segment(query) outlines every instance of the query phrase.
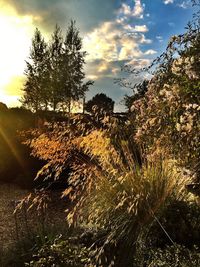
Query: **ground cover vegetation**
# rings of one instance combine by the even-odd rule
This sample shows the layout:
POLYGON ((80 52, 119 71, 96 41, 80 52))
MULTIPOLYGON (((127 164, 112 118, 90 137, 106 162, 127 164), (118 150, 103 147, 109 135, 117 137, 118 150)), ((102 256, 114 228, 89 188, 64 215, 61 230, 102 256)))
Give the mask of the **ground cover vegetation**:
MULTIPOLYGON (((61 179, 65 179, 65 186, 62 190, 62 200, 66 201, 66 213, 67 229, 50 238, 50 231, 40 236, 45 236, 38 244, 34 239, 30 248, 24 248, 26 257, 20 259, 24 266, 40 267, 47 266, 100 266, 104 267, 113 266, 117 267, 168 266, 200 266, 200 231, 199 227, 200 211, 199 201, 200 193, 200 167, 199 163, 200 143, 200 59, 199 50, 200 44, 199 13, 197 12, 187 28, 185 33, 171 38, 165 52, 158 58, 153 61, 152 65, 139 71, 125 65, 125 70, 136 75, 149 71, 152 75, 151 79, 133 87, 134 95, 130 97, 126 96, 125 101, 129 110, 125 118, 117 117, 112 114, 114 103, 109 100, 109 112, 101 112, 102 106, 91 108, 89 104, 86 106, 91 114, 73 114, 60 120, 48 121, 33 130, 25 131, 23 135, 23 141, 31 150, 33 156, 45 162, 43 166, 37 174, 36 179, 42 185, 38 191, 29 195, 18 205, 19 210, 25 202, 29 207, 36 206, 42 213, 43 205, 48 206, 48 195, 52 187, 61 179)), ((72 88, 65 80, 62 84, 70 94, 58 101, 45 103, 41 100, 39 108, 35 102, 30 102, 29 107, 37 113, 38 109, 47 109, 51 107, 55 112, 61 102, 73 100, 72 88)), ((33 78, 27 75, 27 82, 25 86, 25 95, 32 88, 28 82, 33 78)), ((78 33, 71 22, 67 36, 72 31, 77 37, 78 33)), ((61 88, 60 84, 55 85, 57 79, 52 78, 53 85, 47 88, 61 88)), ((57 26, 52 39, 55 41, 60 30, 57 26)), ((193 1, 194 5, 199 5, 199 1, 193 1)), ((82 70, 82 65, 78 65, 79 70, 82 70)), ((126 85, 126 80, 119 81, 126 85)), ((83 86, 81 77, 79 85, 83 86)), ((40 35, 38 29, 35 36, 40 35)), ((85 95, 81 92, 81 98, 85 95)))

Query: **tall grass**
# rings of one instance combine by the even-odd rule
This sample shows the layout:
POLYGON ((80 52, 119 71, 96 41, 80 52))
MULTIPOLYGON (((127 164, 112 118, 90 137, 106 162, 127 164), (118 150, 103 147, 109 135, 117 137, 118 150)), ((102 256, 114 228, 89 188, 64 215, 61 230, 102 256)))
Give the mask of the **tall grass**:
POLYGON ((162 207, 174 194, 178 197, 182 191, 185 183, 178 173, 173 162, 165 159, 160 155, 154 159, 144 160, 140 164, 137 157, 132 143, 124 140, 117 140, 117 144, 107 137, 106 133, 102 131, 96 131, 85 137, 80 144, 82 150, 88 157, 86 162, 84 157, 79 158, 84 161, 84 167, 88 165, 88 177, 82 190, 81 194, 76 192, 78 199, 73 211, 69 214, 68 218, 78 218, 80 222, 105 230, 105 235, 97 245, 96 258, 98 262, 97 266, 127 266, 132 266, 134 255, 138 241, 145 229, 150 225, 153 220, 157 219, 156 215, 162 207))

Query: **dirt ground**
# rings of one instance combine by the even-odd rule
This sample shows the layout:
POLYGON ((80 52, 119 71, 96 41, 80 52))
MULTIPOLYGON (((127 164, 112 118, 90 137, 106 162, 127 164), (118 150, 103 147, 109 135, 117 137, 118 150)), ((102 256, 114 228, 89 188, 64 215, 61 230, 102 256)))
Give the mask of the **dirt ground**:
POLYGON ((0 248, 6 249, 4 248, 6 248, 12 243, 16 240, 16 234, 15 219, 13 214, 15 202, 21 199, 27 195, 28 191, 20 189, 20 188, 14 185, 3 184, 2 186, 0 183, 0 248))
MULTIPOLYGON (((26 212, 23 210, 14 215, 15 206, 18 201, 22 199, 30 193, 26 190, 24 190, 16 186, 17 185, 0 184, 0 249, 5 249, 14 243, 17 239, 22 237, 25 231, 29 231, 29 229, 33 230, 35 226, 36 228, 41 222, 41 218, 36 211, 32 210, 30 212, 26 212)), ((59 197, 60 197, 59 193, 51 193, 52 200, 46 212, 45 217, 45 225, 52 227, 53 226, 61 227, 66 226, 66 216, 65 212, 66 206, 66 201, 61 201, 59 197)))

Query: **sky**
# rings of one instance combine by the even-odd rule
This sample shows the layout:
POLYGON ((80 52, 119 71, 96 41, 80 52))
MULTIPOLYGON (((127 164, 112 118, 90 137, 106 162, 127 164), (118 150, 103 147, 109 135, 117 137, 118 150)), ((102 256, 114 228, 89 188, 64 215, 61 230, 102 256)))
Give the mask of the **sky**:
MULTIPOLYGON (((194 11, 190 0, 76 0, 0 0, 0 102, 4 102, 9 106, 20 106, 19 100, 22 94, 22 89, 25 78, 24 74, 25 62, 28 58, 30 50, 32 36, 36 27, 40 29, 46 40, 50 37, 56 24, 60 25, 64 33, 68 24, 71 19, 76 20, 76 25, 80 30, 80 34, 83 39, 83 48, 87 53, 85 70, 87 79, 94 80, 94 84, 87 94, 87 100, 98 93, 104 93, 110 97, 115 101, 115 110, 119 111, 123 110, 123 106, 121 102, 125 94, 131 94, 131 90, 116 83, 116 79, 128 76, 122 69, 127 64, 134 68, 144 67, 165 50, 170 36, 177 34, 183 33, 188 21, 191 19, 194 11)), ((134 77, 130 76, 131 81, 137 82, 134 77)))

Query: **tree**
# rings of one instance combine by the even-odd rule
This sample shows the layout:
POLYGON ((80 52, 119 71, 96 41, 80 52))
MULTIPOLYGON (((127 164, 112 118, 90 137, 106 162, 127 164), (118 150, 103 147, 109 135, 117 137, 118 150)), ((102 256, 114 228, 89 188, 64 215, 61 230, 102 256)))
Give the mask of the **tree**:
POLYGON ((36 28, 32 41, 32 45, 30 53, 29 61, 26 61, 26 68, 25 73, 26 77, 26 81, 22 90, 23 90, 24 94, 21 100, 22 104, 36 112, 40 109, 47 109, 48 105, 48 82, 49 78, 48 63, 49 56, 48 55, 48 48, 46 43, 40 31, 36 28))
POLYGON ((85 104, 85 110, 89 112, 90 113, 97 113, 101 114, 106 113, 111 114, 113 112, 114 108, 114 101, 109 97, 105 95, 107 94, 101 93, 99 94, 97 94, 90 100, 85 104))
POLYGON ((55 111, 67 106, 69 113, 71 110, 71 102, 85 97, 85 93, 93 82, 89 81, 85 82, 85 74, 83 70, 85 62, 84 58, 87 52, 82 51, 82 40, 73 20, 70 24, 68 27, 65 38, 63 37, 61 29, 57 24, 56 26, 49 43, 47 44, 38 29, 36 29, 32 42, 30 57, 30 60, 26 62, 26 67, 25 74, 27 78, 23 89, 24 93, 22 100, 23 105, 24 105, 36 112, 41 109, 45 109, 46 110, 50 108, 55 111))
POLYGON ((52 35, 52 37, 49 48, 50 60, 50 95, 49 99, 50 105, 53 109, 55 111, 59 103, 62 102, 63 98, 62 99, 63 91, 63 78, 62 80, 63 75, 67 76, 67 71, 64 69, 63 71, 63 58, 62 60, 63 54, 63 41, 62 32, 59 26, 57 24, 52 35))
POLYGON ((83 69, 85 62, 84 56, 86 56, 86 52, 82 50, 82 40, 80 36, 79 31, 75 25, 75 21, 71 21, 68 27, 66 34, 64 45, 64 51, 62 56, 63 60, 63 64, 62 68, 63 72, 63 101, 67 104, 69 113, 71 110, 71 101, 78 101, 80 98, 84 98, 86 91, 88 91, 89 86, 94 83, 91 81, 83 82, 85 78, 85 72, 84 74, 83 69))
POLYGON ((51 104, 54 110, 56 110, 58 106, 67 106, 69 114, 71 110, 71 101, 77 101, 81 98, 84 98, 85 94, 89 87, 94 83, 90 81, 83 83, 85 76, 83 69, 85 62, 84 58, 87 52, 82 51, 82 40, 80 36, 79 32, 75 25, 75 21, 71 21, 67 29, 65 39, 63 38, 61 29, 57 25, 53 34, 50 46, 51 76, 51 93, 52 97, 51 104))

